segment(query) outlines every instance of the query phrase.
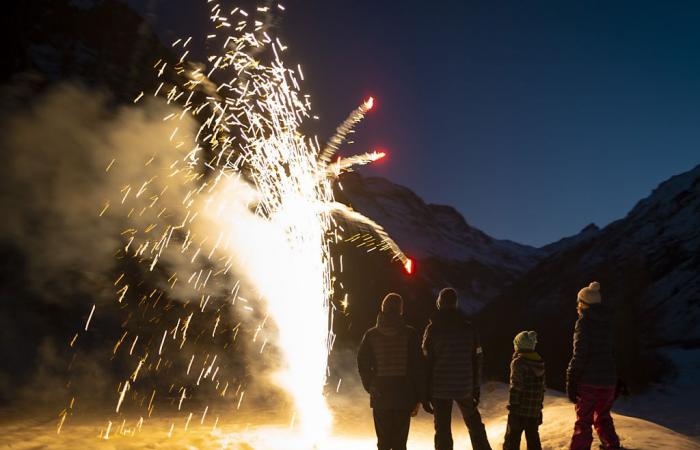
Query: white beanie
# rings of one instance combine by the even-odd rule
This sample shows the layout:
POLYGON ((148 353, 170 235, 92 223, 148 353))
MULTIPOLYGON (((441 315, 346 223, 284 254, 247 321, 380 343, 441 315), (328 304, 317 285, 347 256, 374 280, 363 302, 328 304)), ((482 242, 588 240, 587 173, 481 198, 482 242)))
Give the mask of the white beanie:
POLYGON ((590 283, 589 286, 582 289, 578 293, 578 301, 588 305, 600 304, 602 300, 600 292, 600 284, 596 281, 590 283))

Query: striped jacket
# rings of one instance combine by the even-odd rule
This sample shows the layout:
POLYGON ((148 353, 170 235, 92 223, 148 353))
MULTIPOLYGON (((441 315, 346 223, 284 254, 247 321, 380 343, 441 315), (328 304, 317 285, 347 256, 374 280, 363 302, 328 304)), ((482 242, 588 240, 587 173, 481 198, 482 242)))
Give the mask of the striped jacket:
POLYGON ((483 356, 477 332, 464 313, 458 309, 444 309, 434 312, 425 330, 422 346, 427 365, 428 397, 438 399, 463 399, 472 398, 480 385, 483 356))
POLYGON ((511 364, 510 379, 510 392, 508 408, 510 413, 525 417, 540 417, 542 412, 545 388, 545 363, 537 352, 525 352, 515 351, 511 364))
POLYGON ((363 386, 370 394, 370 404, 372 408, 384 410, 410 410, 423 398, 422 389, 424 385, 422 364, 419 339, 415 329, 405 324, 402 316, 380 313, 377 319, 377 325, 366 332, 361 342, 357 357, 358 368, 363 386))

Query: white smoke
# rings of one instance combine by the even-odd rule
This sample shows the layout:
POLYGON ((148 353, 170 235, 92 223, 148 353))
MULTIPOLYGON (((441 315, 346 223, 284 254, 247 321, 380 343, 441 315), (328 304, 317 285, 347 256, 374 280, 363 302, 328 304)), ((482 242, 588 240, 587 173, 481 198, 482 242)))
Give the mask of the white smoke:
MULTIPOLYGON (((62 85, 50 90, 26 109, 3 115, 0 143, 4 157, 0 170, 5 193, 2 197, 2 237, 21 249, 27 256, 32 285, 45 296, 58 302, 69 300, 66 289, 94 291, 103 288, 115 264, 115 254, 126 242, 124 231, 153 217, 139 214, 139 207, 150 201, 150 194, 162 190, 168 175, 167 168, 177 151, 169 140, 172 127, 162 121, 166 108, 154 101, 139 107, 113 107, 108 97, 71 85, 62 85), (155 176, 147 193, 134 202, 135 191, 142 182, 155 176), (122 190, 127 185, 136 186, 129 202, 121 206, 122 190), (125 205, 136 210, 129 219, 124 213, 125 205), (109 201, 110 206, 101 217, 100 212, 109 201)), ((178 193, 170 192, 160 198, 165 207, 176 208, 178 193)), ((182 128, 191 129, 194 125, 185 121, 182 128)), ((170 189, 177 188, 177 183, 171 183, 170 189)))

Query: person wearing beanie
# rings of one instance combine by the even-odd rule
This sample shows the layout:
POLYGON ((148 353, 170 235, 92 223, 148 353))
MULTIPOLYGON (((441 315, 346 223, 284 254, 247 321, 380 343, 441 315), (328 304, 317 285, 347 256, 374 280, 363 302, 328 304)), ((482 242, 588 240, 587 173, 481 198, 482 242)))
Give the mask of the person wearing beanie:
POLYGON ((503 450, 519 450, 522 433, 525 433, 528 450, 542 450, 538 429, 542 421, 542 414, 545 386, 545 364, 541 357, 535 350, 537 342, 537 333, 533 331, 523 331, 516 335, 513 342, 515 349, 511 363, 509 401, 508 408, 509 412, 503 450))
POLYGON ((568 367, 566 388, 568 397, 575 405, 577 417, 569 450, 590 450, 593 441, 592 426, 596 429, 603 450, 620 449, 620 442, 610 412, 616 397, 617 376, 614 352, 614 334, 611 313, 600 292, 600 284, 594 281, 579 291, 577 297, 577 310, 579 316, 575 326, 573 341, 573 354, 568 367))
POLYGON ((451 423, 453 402, 457 403, 469 432, 473 450, 491 450, 478 407, 480 396, 480 384, 483 356, 478 335, 475 328, 458 306, 458 299, 456 291, 450 287, 440 291, 436 302, 437 310, 431 317, 424 333, 422 348, 426 360, 427 386, 423 406, 426 412, 434 414, 435 436, 435 450, 453 450, 451 423))
POLYGON ((363 337, 357 354, 357 364, 363 386, 370 395, 370 405, 372 409, 379 450, 405 450, 410 426, 410 418, 416 415, 423 395, 424 379, 419 337, 415 329, 405 324, 403 317, 403 298, 394 292, 386 295, 382 302, 376 325, 368 330, 363 337))

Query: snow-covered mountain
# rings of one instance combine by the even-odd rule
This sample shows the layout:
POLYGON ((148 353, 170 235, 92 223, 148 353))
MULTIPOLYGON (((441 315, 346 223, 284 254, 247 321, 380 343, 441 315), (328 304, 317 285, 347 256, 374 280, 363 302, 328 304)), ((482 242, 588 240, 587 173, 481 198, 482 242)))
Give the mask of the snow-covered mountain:
MULTIPOLYGON (((601 282, 604 299, 614 305, 618 332, 617 350, 621 374, 636 392, 651 386, 649 393, 621 403, 627 412, 640 415, 692 435, 697 435, 697 428, 692 419, 685 420, 687 405, 696 404, 697 394, 690 394, 688 381, 698 374, 697 365, 685 360, 687 355, 697 355, 700 343, 700 165, 663 183, 631 210, 627 216, 601 229, 592 223, 580 232, 538 249, 495 239, 472 227, 452 207, 427 204, 409 189, 378 178, 364 178, 355 174, 344 175, 340 198, 382 225, 405 251, 418 259, 417 280, 394 278, 382 272, 370 282, 386 288, 382 291, 375 286, 367 306, 351 311, 352 319, 362 327, 375 310, 380 293, 392 288, 413 299, 408 312, 410 320, 419 327, 433 308, 434 291, 445 284, 458 287, 463 297, 465 309, 473 311, 483 306, 478 318, 487 359, 487 370, 491 377, 506 380, 513 337, 520 330, 533 329, 539 332, 539 349, 547 361, 549 387, 563 388, 566 363, 570 357, 577 291, 594 279, 601 282), (669 412, 654 414, 649 399, 669 407, 669 412), (386 285, 377 279, 391 279, 386 285)), ((351 290, 361 293, 363 283, 356 283, 351 290)))
MULTIPOLYGON (((13 82, 12 90, 17 90, 19 81, 30 84, 34 92, 56 82, 68 80, 102 88, 109 91, 117 101, 130 103, 140 90, 153 90, 159 81, 153 75, 153 66, 159 59, 172 60, 169 48, 163 45, 144 20, 123 2, 116 0, 28 0, 9 3, 3 16, 9 19, 0 28, 0 34, 7 50, 5 57, 6 68, 0 74, 0 82, 13 82)), ((165 71, 164 76, 166 82, 172 79, 169 71, 165 71)))
POLYGON ((675 176, 663 183, 631 210, 628 215, 599 231, 591 230, 573 238, 573 244, 554 252, 512 285, 482 312, 483 323, 499 325, 486 327, 485 339, 493 348, 490 359, 492 368, 500 368, 506 364, 513 334, 522 329, 536 329, 540 334, 541 347, 554 371, 550 381, 559 386, 563 384, 564 366, 571 352, 570 336, 575 318, 576 292, 592 280, 601 281, 603 298, 615 307, 618 332, 618 355, 623 375, 633 384, 644 385, 664 375, 673 375, 674 364, 663 355, 672 348, 696 348, 700 343, 700 184, 700 165, 688 172, 675 176))
POLYGON ((585 227, 577 234, 563 238, 555 242, 546 245, 540 248, 549 255, 551 255, 560 252, 594 238, 600 233, 600 228, 595 224, 591 223, 585 227))
POLYGON ((407 255, 417 260, 417 276, 433 291, 451 284, 462 293, 463 308, 474 312, 502 292, 504 288, 531 268, 547 255, 546 251, 509 241, 496 239, 469 225, 460 213, 450 206, 428 204, 409 189, 382 178, 365 178, 354 172, 341 176, 342 189, 337 190, 337 197, 358 211, 381 224, 407 255))
MULTIPOLYGON (((448 284, 460 290, 463 308, 473 312, 484 308, 480 322, 488 361, 487 370, 504 380, 515 332, 532 328, 540 333, 540 349, 548 363, 548 378, 552 387, 562 387, 565 364, 570 353, 576 291, 595 278, 602 283, 604 297, 616 305, 621 365, 628 380, 640 386, 680 369, 678 354, 696 354, 700 343, 700 188, 700 166, 663 183, 624 218, 601 229, 591 224, 580 233, 539 249, 493 238, 470 225, 453 207, 428 204, 409 189, 379 178, 365 178, 353 173, 343 175, 336 197, 384 226, 405 252, 418 261, 415 276, 404 275, 399 265, 388 263, 389 256, 348 245, 341 250, 345 258, 345 272, 339 278, 350 299, 347 316, 335 315, 337 327, 351 330, 349 334, 338 333, 338 343, 354 348, 357 339, 372 324, 382 296, 389 290, 400 292, 406 300, 408 321, 420 329, 434 308, 435 292, 448 284)), ((168 52, 137 14, 118 1, 31 0, 9 3, 6 17, 15 18, 2 27, 8 65, 0 80, 11 83, 8 90, 23 100, 55 82, 67 79, 108 88, 118 101, 130 103, 139 90, 154 88, 153 63, 168 52), (19 92, 18 73, 32 73, 29 92, 19 92)), ((22 276, 27 256, 7 242, 0 246, 3 262, 4 316, 14 327, 3 327, 5 344, 0 350, 7 367, 13 367, 12 377, 0 377, 0 388, 9 393, 35 370, 41 332, 26 337, 25 329, 39 330, 61 342, 72 335, 75 320, 85 308, 78 301, 73 309, 63 309, 39 298, 22 276)), ((59 360, 51 350, 51 360, 59 360)))
POLYGON ((393 183, 385 179, 376 177, 365 178, 355 173, 344 175, 342 180, 343 190, 352 206, 369 217, 375 219, 383 226, 402 248, 405 252, 419 259, 434 258, 457 261, 474 261, 487 266, 504 270, 514 274, 521 274, 536 264, 545 254, 542 250, 510 241, 495 239, 468 224, 460 213, 450 206, 431 204, 425 202, 408 188, 393 183))

